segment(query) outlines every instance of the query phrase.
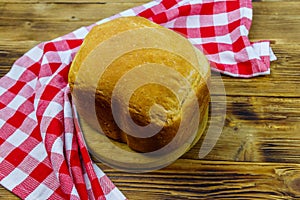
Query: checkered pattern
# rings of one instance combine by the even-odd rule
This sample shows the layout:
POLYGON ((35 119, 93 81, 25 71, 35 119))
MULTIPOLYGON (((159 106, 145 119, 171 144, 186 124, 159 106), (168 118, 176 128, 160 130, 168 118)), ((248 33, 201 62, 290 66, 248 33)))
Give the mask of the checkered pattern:
POLYGON ((124 16, 131 16, 138 15, 149 19, 168 28, 180 33, 190 40, 190 42, 204 53, 210 62, 212 70, 217 71, 230 76, 247 78, 262 75, 270 74, 270 61, 277 60, 270 46, 269 41, 250 42, 248 36, 252 20, 252 4, 251 0, 164 0, 158 0, 136 8, 125 11, 112 17, 99 22, 102 23, 113 18, 124 16))
POLYGON ((82 41, 81 39, 64 40, 46 42, 37 46, 27 53, 16 62, 9 73, 0 80, 0 105, 1 109, 0 116, 1 133, 0 138, 0 176, 1 184, 22 198, 33 199, 126 199, 106 176, 90 159, 75 113, 72 108, 70 93, 67 81, 69 67, 82 41))
POLYGON ((212 69, 230 75, 240 77, 250 77, 269 73, 270 60, 275 59, 267 41, 252 43, 247 38, 251 24, 252 12, 251 1, 223 0, 157 0, 135 8, 130 9, 107 19, 98 22, 90 26, 81 28, 71 33, 51 41, 42 43, 35 47, 15 62, 9 73, 0 80, 0 181, 2 185, 23 199, 107 199, 116 200, 125 198, 103 172, 92 162, 87 150, 72 102, 67 81, 69 67, 84 38, 91 28, 96 25, 117 17, 137 15, 142 16, 184 35, 198 48, 204 52, 211 63, 212 69))

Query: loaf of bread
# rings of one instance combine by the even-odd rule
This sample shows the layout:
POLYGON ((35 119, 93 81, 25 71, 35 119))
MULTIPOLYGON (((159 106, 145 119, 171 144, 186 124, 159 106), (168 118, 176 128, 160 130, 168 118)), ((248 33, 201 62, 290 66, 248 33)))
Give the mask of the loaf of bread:
MULTIPOLYGON (((197 127, 204 122, 204 116, 207 112, 210 98, 208 87, 210 76, 209 64, 204 55, 196 49, 181 35, 141 17, 121 17, 94 27, 86 37, 70 68, 69 75, 69 83, 75 104, 80 117, 86 121, 88 125, 99 132, 116 141, 126 144, 132 149, 138 152, 150 152, 158 150, 169 144, 176 136, 179 131, 183 133, 177 141, 189 140, 193 146, 204 130, 199 131, 190 129, 194 122, 198 123, 197 127), (192 96, 196 97, 197 103, 195 108, 192 96), (149 133, 154 130, 157 133, 149 133), (134 135, 131 131, 135 131, 134 135)), ((86 132, 85 137, 89 137, 86 132)))

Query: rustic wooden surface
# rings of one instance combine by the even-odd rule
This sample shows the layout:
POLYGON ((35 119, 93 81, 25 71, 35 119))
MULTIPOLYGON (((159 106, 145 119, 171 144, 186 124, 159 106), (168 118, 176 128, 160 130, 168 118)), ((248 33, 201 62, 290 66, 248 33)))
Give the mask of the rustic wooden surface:
MULTIPOLYGON (((198 157, 198 149, 201 142, 172 165, 160 170, 145 174, 131 174, 118 171, 99 163, 100 166, 127 197, 134 200, 157 199, 300 199, 300 11, 300 0, 255 0, 253 4, 254 10, 253 23, 250 33, 251 41, 270 39, 272 48, 279 59, 271 64, 271 75, 252 79, 240 79, 223 76, 227 97, 227 114, 225 126, 221 136, 213 150, 202 161, 198 157)), ((5 75, 15 60, 31 48, 42 41, 53 39, 81 27, 85 26, 126 9, 148 2, 148 0, 101 0, 0 0, 0 76, 5 75)), ((0 199, 16 199, 18 198, 0 186, 0 199)))

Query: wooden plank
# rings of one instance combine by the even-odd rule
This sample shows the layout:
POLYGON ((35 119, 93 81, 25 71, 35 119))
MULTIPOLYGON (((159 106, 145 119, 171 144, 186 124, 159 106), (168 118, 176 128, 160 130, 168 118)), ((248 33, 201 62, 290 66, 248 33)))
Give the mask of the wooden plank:
POLYGON ((10 41, 46 41, 51 40, 69 33, 81 27, 93 24, 95 22, 89 21, 83 22, 79 21, 75 21, 71 23, 66 22, 48 21, 32 21, 22 20, 14 21, 12 18, 12 21, 0 21, 0 36, 1 40, 5 42, 10 41))
POLYGON ((4 4, 2 12, 0 16, 3 20, 8 19, 8 20, 15 19, 20 20, 24 19, 29 20, 37 20, 62 21, 93 21, 95 22, 99 20, 133 7, 141 5, 141 3, 135 2, 131 2, 122 3, 92 4, 76 3, 71 6, 67 3, 51 3, 47 4, 43 3, 17 4, 4 4))
POLYGON ((252 28, 251 28, 249 37, 253 40, 263 40, 267 39, 272 41, 273 43, 282 44, 288 44, 299 43, 300 39, 299 38, 300 16, 286 15, 274 15, 270 12, 269 15, 254 15, 253 18, 252 28))
POLYGON ((16 200, 21 199, 19 198, 12 193, 6 189, 4 188, 0 185, 0 199, 11 200, 16 200))
POLYGON ((2 7, 2 11, 0 14, 0 39, 6 41, 21 41, 32 40, 47 41, 66 34, 83 26, 88 26, 104 18, 106 18, 127 9, 140 5, 139 3, 124 3, 120 4, 116 3, 111 5, 101 4, 77 4, 70 6, 67 4, 22 4, 22 6, 15 4, 6 4, 2 7))
MULTIPOLYGON (((137 5, 139 5, 150 2, 149 0, 132 0, 128 1, 116 0, 108 0, 104 1, 94 0, 80 0, 76 1, 70 0, 58 0, 54 1, 46 0, 1 0, 0 5, 5 5, 10 8, 14 7, 19 7, 19 10, 23 8, 18 4, 31 4, 32 8, 36 8, 46 6, 51 6, 46 4, 51 4, 53 7, 56 4, 60 4, 64 6, 70 3, 75 7, 79 4, 83 5, 88 4, 95 6, 97 6, 93 4, 106 4, 111 7, 113 12, 115 5, 127 7, 126 4, 131 3, 137 5)), ((268 15, 272 14, 274 16, 281 15, 298 16, 298 7, 299 2, 296 0, 292 1, 279 1, 257 2, 253 2, 253 15, 268 15)), ((23 10, 27 10, 27 7, 24 7, 23 10)), ((60 12, 59 9, 55 11, 60 12)), ((47 14, 45 13, 39 13, 42 14, 47 14)), ((27 6, 29 5, 22 5, 27 6)), ((47 13, 50 14, 52 13, 47 13)), ((61 16, 63 15, 58 15, 61 16)), ((25 17, 27 16, 22 16, 25 17)))
MULTIPOLYGON (((203 159, 210 160, 244 161, 259 162, 289 162, 300 163, 300 123, 300 98, 283 98, 247 97, 227 96, 227 108, 225 125, 222 132, 213 150, 203 159)), ((189 159, 199 159, 199 149, 203 142, 204 135, 193 149, 182 157, 189 159)), ((216 120, 218 115, 214 114, 211 121, 216 120)))
MULTIPOLYGON (((101 19, 105 18, 122 11, 142 4, 141 2, 132 2, 128 3, 118 3, 96 4, 73 4, 70 7, 69 4, 57 4, 53 3, 49 4, 38 3, 28 4, 22 4, 22 7, 18 4, 4 4, 0 16, 0 33, 2 33, 0 37, 5 40, 8 39, 8 34, 10 40, 30 40, 33 38, 40 38, 40 40, 49 40, 55 35, 59 36, 71 31, 81 26, 89 25, 101 19), (23 30, 30 31, 31 34, 24 34, 23 30)), ((250 33, 251 40, 270 39, 275 43, 282 44, 292 44, 299 43, 300 39, 299 35, 300 19, 297 15, 298 7, 296 2, 273 2, 264 4, 263 8, 258 7, 258 3, 254 3, 254 9, 253 24, 250 33), (287 16, 287 10, 291 13, 287 16), (283 9, 277 9, 283 7, 283 9)))
MULTIPOLYGON (((129 199, 135 200, 154 199, 158 200, 173 199, 177 199, 181 200, 188 199, 242 199, 247 200, 258 199, 279 200, 277 199, 288 200, 300 198, 300 191, 299 187, 300 181, 300 164, 268 163, 251 163, 239 162, 205 161, 180 159, 171 165, 163 169, 152 172, 141 174, 136 174, 118 171, 107 166, 101 163, 96 163, 107 175, 112 181, 124 194, 129 199)), ((0 199, 15 200, 18 198, 0 186, 0 199)))
POLYGON ((221 162, 216 161, 214 162, 180 159, 171 165, 161 170, 144 174, 134 174, 122 172, 109 168, 102 164, 98 163, 100 167, 124 194, 130 199, 138 200, 149 199, 242 199, 294 199, 300 197, 300 165, 296 164, 279 164, 257 163, 221 162))
POLYGON ((271 12, 273 16, 276 15, 281 15, 298 16, 299 14, 298 9, 299 11, 299 1, 297 0, 283 0, 285 1, 279 0, 270 0, 260 1, 262 0, 254 1, 252 0, 253 10, 253 16, 260 15, 270 15, 271 12))

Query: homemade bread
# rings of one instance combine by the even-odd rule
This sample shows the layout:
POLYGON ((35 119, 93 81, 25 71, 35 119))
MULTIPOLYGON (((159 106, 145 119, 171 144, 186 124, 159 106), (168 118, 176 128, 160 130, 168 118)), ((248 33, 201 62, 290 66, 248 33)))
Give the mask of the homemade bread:
MULTIPOLYGON (((121 17, 94 27, 86 37, 70 68, 69 75, 69 83, 75 105, 80 117, 92 128, 112 139, 126 144, 132 149, 139 152, 150 152, 158 150, 169 144, 176 136, 179 131, 184 132, 176 142, 174 148, 184 140, 190 141, 192 147, 203 132, 203 128, 199 131, 192 129, 193 121, 198 123, 197 127, 204 123, 204 117, 207 113, 210 98, 208 87, 210 75, 209 63, 201 52, 193 47, 183 36, 141 17, 121 17), (146 128, 157 132, 155 134, 145 133, 146 128), (193 94, 197 100, 197 110, 193 102, 193 94), (130 119, 124 117, 127 113, 130 119), (131 130, 139 133, 130 133, 131 130), (132 119, 133 124, 128 122, 132 119)), ((85 137, 89 137, 88 133, 84 133, 85 137)))

